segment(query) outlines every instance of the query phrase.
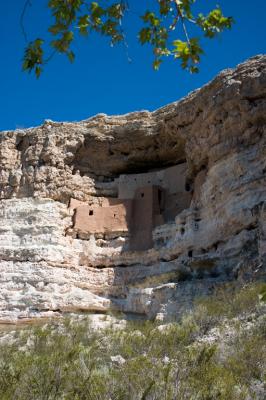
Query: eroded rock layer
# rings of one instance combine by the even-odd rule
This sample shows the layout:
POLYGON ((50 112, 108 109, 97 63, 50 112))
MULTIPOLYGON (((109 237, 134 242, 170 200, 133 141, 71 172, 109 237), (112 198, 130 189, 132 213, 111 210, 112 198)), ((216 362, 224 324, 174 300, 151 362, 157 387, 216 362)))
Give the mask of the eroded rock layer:
POLYGON ((225 70, 211 82, 180 101, 164 107, 154 112, 139 112, 118 116, 99 115, 78 123, 60 123, 47 121, 40 127, 21 130, 0 132, 0 323, 7 323, 61 315, 65 312, 80 312, 105 313, 110 310, 123 312, 126 317, 134 316, 165 319, 178 315, 189 307, 194 297, 210 292, 219 282, 251 276, 260 278, 264 276, 266 257, 266 56, 257 56, 240 65, 235 70, 225 70), (142 221, 149 211, 149 204, 141 215, 142 197, 151 191, 156 199, 149 227, 142 221), (184 172, 176 180, 173 172, 167 184, 168 171, 176 171, 174 167, 184 172), (96 225, 83 223, 90 216, 97 216, 96 225), (148 247, 140 248, 148 228, 148 247), (145 190, 140 190, 136 182, 145 182, 145 190), (79 225, 75 227, 75 219, 79 217, 79 225), (113 216, 119 220, 108 222, 113 216))

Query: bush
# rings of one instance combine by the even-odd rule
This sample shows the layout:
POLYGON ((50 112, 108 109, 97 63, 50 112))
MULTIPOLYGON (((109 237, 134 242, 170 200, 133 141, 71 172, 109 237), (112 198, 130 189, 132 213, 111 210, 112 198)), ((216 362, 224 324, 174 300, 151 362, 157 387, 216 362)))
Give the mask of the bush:
POLYGON ((211 326, 219 327, 219 321, 242 316, 258 309, 260 302, 258 294, 261 290, 260 285, 254 284, 240 290, 220 289, 215 296, 198 301, 194 311, 187 315, 178 323, 159 326, 152 322, 130 323, 124 329, 93 331, 87 321, 79 322, 67 319, 59 323, 52 323, 41 327, 28 329, 18 332, 13 343, 0 346, 0 400, 7 400, 138 400, 217 400, 239 400, 251 398, 257 398, 256 385, 265 379, 266 358, 265 339, 265 319, 261 318, 259 323, 251 325, 250 329, 244 331, 242 326, 228 342, 211 344, 198 339, 211 326))
POLYGON ((212 296, 208 296, 196 300, 196 306, 193 313, 195 321, 198 325, 200 330, 205 333, 224 319, 230 319, 243 317, 248 314, 254 313, 258 307, 266 286, 265 283, 258 282, 260 283, 247 284, 249 285, 240 288, 231 283, 229 284, 225 284, 219 287, 212 296))

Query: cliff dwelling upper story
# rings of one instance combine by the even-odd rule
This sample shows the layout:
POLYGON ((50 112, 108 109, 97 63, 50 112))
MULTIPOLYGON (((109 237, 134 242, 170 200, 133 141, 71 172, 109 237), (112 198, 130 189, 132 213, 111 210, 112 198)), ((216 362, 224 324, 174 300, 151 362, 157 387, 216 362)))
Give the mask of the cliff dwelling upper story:
POLYGON ((174 220, 179 213, 190 206, 192 195, 191 189, 186 183, 186 162, 175 166, 145 173, 122 175, 118 178, 118 194, 117 198, 101 198, 96 205, 95 203, 90 204, 71 199, 70 204, 70 208, 74 209, 73 225, 73 229, 79 238, 87 238, 91 235, 110 234, 129 237, 127 250, 135 251, 138 250, 146 250, 153 247, 152 231, 156 226, 161 225, 174 220))

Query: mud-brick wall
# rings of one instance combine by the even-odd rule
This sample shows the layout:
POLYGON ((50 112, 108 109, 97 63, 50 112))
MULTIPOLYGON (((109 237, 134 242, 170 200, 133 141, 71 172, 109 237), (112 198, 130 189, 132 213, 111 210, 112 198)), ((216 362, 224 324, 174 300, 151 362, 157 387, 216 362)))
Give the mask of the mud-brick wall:
POLYGON ((76 233, 82 232, 82 234, 104 233, 115 232, 128 232, 129 228, 130 221, 132 217, 132 200, 128 200, 116 205, 104 207, 94 206, 85 205, 77 207, 74 217, 74 225, 76 233))
POLYGON ((157 221, 158 213, 160 212, 159 203, 158 191, 161 190, 157 187, 151 186, 146 186, 137 190, 135 194, 135 198, 133 204, 133 209, 131 226, 130 233, 131 231, 130 244, 130 250, 145 250, 150 248, 153 246, 152 231, 157 221))

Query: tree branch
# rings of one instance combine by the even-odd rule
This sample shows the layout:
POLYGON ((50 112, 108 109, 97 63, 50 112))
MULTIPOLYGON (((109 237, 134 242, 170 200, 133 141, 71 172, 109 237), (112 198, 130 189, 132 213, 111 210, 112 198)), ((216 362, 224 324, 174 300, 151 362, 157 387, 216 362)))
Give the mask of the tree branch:
POLYGON ((26 0, 24 4, 20 18, 20 25, 23 36, 26 42, 28 42, 28 39, 26 31, 24 25, 24 20, 27 9, 29 7, 32 5, 31 0, 26 0))
POLYGON ((190 47, 190 41, 186 27, 184 20, 184 17, 177 0, 175 0, 175 3, 178 15, 179 15, 181 20, 184 33, 185 33, 186 39, 190 47))

